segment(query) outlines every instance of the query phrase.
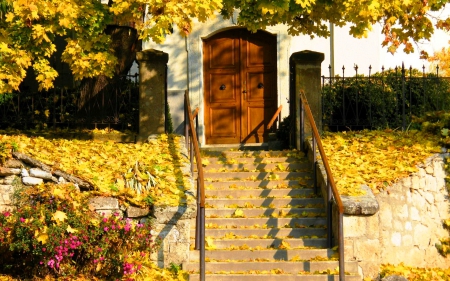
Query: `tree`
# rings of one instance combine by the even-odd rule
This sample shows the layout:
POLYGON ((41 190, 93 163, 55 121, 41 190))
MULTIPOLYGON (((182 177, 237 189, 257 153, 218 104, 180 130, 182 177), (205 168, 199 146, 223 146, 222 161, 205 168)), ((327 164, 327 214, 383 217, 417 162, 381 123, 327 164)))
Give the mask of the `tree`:
POLYGON ((117 31, 114 26, 125 26, 129 32, 128 41, 136 41, 136 36, 143 40, 152 40, 156 42, 162 42, 166 34, 170 34, 174 24, 180 27, 185 36, 191 31, 193 17, 204 22, 222 7, 220 0, 119 0, 109 1, 108 5, 102 3, 98 0, 0 0, 0 93, 6 93, 17 89, 25 77, 27 69, 32 66, 41 91, 53 87, 53 82, 58 74, 50 65, 49 58, 55 53, 56 49, 54 42, 57 36, 65 36, 67 44, 62 54, 63 62, 68 63, 75 79, 93 78, 100 76, 111 77, 129 64, 116 56, 119 52, 120 47, 114 48, 124 37, 120 35, 114 37, 118 32, 127 35, 122 31, 117 31))
MULTIPOLYGON (((437 11, 445 7, 449 0, 321 0, 138 0, 112 0, 106 5, 97 0, 0 0, 0 94, 16 90, 25 76, 27 68, 32 67, 40 89, 50 89, 58 73, 50 66, 49 59, 55 52, 54 38, 58 36, 65 36, 67 43, 62 54, 62 60, 69 64, 75 78, 79 80, 101 76, 110 77, 122 71, 117 65, 120 60, 124 70, 128 64, 124 59, 118 59, 120 52, 114 46, 115 26, 126 26, 129 33, 137 32, 126 40, 134 43, 136 39, 163 42, 166 35, 171 33, 175 24, 185 37, 191 32, 194 17, 202 23, 219 12, 226 18, 239 10, 238 23, 253 31, 280 23, 286 24, 291 35, 306 34, 313 36, 329 36, 328 22, 340 26, 351 24, 351 35, 358 37, 366 36, 376 22, 382 23, 385 39, 383 43, 393 54, 401 45, 406 53, 414 51, 412 43, 424 39, 429 39, 436 28, 450 29, 450 18, 437 19, 437 24, 432 24, 430 11, 437 11)), ((119 41, 125 39, 121 35, 117 37, 119 41)), ((128 44, 128 49, 134 44, 128 44)))
POLYGON ((439 73, 445 76, 449 76, 450 74, 450 48, 446 47, 448 48, 443 48, 439 51, 435 52, 429 59, 430 62, 432 62, 438 66, 439 66, 439 73))

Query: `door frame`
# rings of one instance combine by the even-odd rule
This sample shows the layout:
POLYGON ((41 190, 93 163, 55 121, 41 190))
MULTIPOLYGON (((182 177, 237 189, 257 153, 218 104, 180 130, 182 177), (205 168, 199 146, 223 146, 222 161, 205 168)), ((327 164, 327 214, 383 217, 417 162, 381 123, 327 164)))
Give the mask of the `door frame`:
MULTIPOLYGON (((199 122, 198 133, 200 145, 204 147, 205 143, 204 108, 203 103, 204 99, 203 44, 203 39, 206 39, 220 32, 230 29, 241 28, 235 25, 237 14, 228 20, 223 20, 218 17, 214 20, 203 23, 186 38, 186 43, 188 64, 188 87, 192 109, 193 108, 199 107, 199 122)), ((277 105, 283 105, 282 117, 289 115, 289 106, 288 102, 289 96, 289 59, 291 36, 287 34, 286 28, 281 26, 266 28, 266 32, 276 35, 277 41, 277 90, 278 94, 277 99, 277 105)))

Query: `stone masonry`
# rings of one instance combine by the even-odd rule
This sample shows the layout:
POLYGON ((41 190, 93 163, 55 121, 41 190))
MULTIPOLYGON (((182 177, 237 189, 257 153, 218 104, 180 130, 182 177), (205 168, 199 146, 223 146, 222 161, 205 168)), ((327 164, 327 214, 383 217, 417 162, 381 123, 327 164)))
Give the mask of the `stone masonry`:
MULTIPOLYGON (((161 267, 168 267, 171 263, 180 264, 187 261, 189 257, 190 239, 190 220, 196 216, 196 208, 194 195, 194 182, 191 176, 188 185, 184 187, 186 195, 191 198, 187 199, 188 204, 174 207, 168 206, 153 206, 153 208, 140 208, 121 204, 117 198, 96 196, 90 199, 89 204, 99 213, 107 216, 117 212, 122 217, 126 217, 138 220, 142 220, 153 219, 154 224, 152 234, 161 239, 161 246, 158 252, 152 254, 152 259, 161 267)), ((62 177, 58 178, 54 177, 50 172, 35 168, 31 168, 22 162, 15 159, 10 159, 2 166, 0 166, 0 212, 9 211, 13 210, 13 199, 14 187, 22 185, 31 186, 35 186, 48 181, 52 181, 56 183, 67 182, 62 177)), ((187 158, 187 151, 184 137, 179 137, 181 154, 187 158)), ((190 166, 189 161, 180 161, 184 164, 180 168, 184 175, 190 175, 190 166)))
MULTIPOLYGON (((418 166, 418 172, 412 174, 408 177, 401 179, 375 196, 368 187, 363 186, 367 194, 361 197, 354 197, 342 196, 344 207, 344 228, 345 260, 358 260, 363 276, 376 277, 381 264, 398 264, 402 262, 408 265, 418 267, 441 267, 446 268, 450 266, 450 257, 445 258, 439 254, 435 245, 441 238, 448 237, 449 233, 443 227, 443 220, 450 217, 450 209, 449 193, 445 183, 444 157, 449 157, 449 154, 437 154, 430 157, 422 164, 418 166)), ((318 168, 318 182, 323 194, 326 194, 325 188, 326 178, 324 167, 320 161, 318 168)), ((333 212, 335 215, 333 219, 333 229, 334 237, 337 237, 337 212, 333 212)), ((311 145, 308 146, 311 152, 311 145)))

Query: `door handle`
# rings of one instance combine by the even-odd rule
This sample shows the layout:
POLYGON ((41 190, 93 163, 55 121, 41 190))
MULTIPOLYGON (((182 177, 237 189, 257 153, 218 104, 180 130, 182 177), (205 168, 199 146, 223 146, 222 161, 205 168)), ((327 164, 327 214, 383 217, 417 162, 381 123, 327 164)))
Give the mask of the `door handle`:
POLYGON ((244 83, 244 88, 243 92, 244 96, 244 102, 246 99, 247 89, 246 85, 246 81, 244 81, 243 85, 244 83))

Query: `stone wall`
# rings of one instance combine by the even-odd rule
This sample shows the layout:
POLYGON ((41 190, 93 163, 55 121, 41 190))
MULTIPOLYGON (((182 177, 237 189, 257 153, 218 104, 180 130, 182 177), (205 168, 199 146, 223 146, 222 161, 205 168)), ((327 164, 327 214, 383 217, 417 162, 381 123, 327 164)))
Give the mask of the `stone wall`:
MULTIPOLYGON (((154 223, 152 234, 162 239, 160 250, 152 255, 152 259, 161 267, 168 267, 170 263, 181 264, 187 261, 189 257, 190 229, 191 219, 196 216, 196 207, 195 203, 175 207, 165 206, 153 206, 153 208, 139 208, 122 204, 117 198, 96 196, 90 199, 89 203, 98 213, 108 215, 118 212, 120 216, 130 218, 141 221, 149 219, 153 219, 154 223)), ((13 210, 13 195, 15 187, 23 185, 32 187, 48 181, 57 183, 61 183, 69 181, 63 177, 56 177, 50 172, 37 168, 32 168, 25 162, 14 159, 10 159, 2 166, 0 166, 0 212, 13 210)), ((196 202, 193 197, 195 185, 192 176, 185 187, 185 192, 188 197, 187 202, 196 202)), ((188 154, 185 145, 184 136, 179 138, 181 153, 186 159, 188 154)), ((190 166, 189 161, 179 161, 184 164, 180 168, 185 175, 190 174, 190 166)))
MULTIPOLYGON (((375 196, 368 187, 363 186, 367 194, 361 197, 354 197, 342 196, 344 207, 344 226, 345 260, 358 260, 363 276, 375 277, 378 273, 380 265, 388 263, 395 264, 404 263, 411 266, 422 267, 450 267, 450 257, 444 258, 438 252, 435 246, 439 239, 450 235, 443 227, 442 221, 450 217, 450 208, 449 193, 445 183, 444 157, 449 156, 445 154, 436 154, 429 158, 422 164, 418 165, 418 172, 412 174, 408 177, 401 179, 375 196)), ((317 167, 318 175, 318 183, 324 195, 325 193, 326 175, 321 161, 317 167)), ((333 225, 334 237, 337 237, 337 212, 334 212, 333 225)))

